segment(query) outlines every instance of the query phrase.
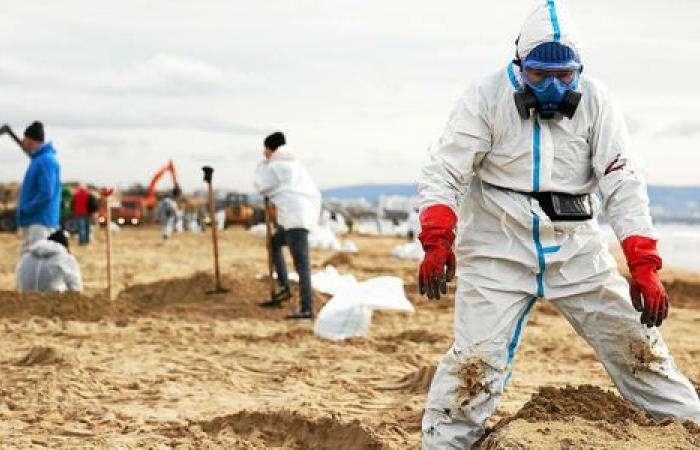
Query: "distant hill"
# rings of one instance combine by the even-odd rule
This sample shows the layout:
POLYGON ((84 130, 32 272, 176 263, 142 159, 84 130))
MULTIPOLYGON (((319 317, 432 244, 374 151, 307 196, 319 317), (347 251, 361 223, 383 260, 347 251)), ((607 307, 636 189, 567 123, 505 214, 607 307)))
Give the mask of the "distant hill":
POLYGON ((381 195, 414 196, 418 194, 416 192, 417 184, 373 184, 371 185, 361 185, 335 188, 323 190, 322 192, 324 199, 353 199, 364 198, 371 202, 376 202, 381 195))
MULTIPOLYGON (((668 218, 700 218, 700 187, 685 187, 649 186, 649 194, 654 216, 668 218)), ((370 184, 342 187, 324 190, 323 195, 325 199, 351 199, 364 198, 371 202, 376 202, 379 197, 383 195, 416 196, 416 184, 370 184)))

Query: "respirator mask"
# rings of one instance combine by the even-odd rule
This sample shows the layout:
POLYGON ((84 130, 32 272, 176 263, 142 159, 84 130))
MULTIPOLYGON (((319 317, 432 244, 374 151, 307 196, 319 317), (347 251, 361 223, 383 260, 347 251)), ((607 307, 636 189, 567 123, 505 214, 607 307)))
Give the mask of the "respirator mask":
POLYGON ((525 83, 524 89, 514 94, 515 105, 521 118, 525 120, 531 118, 531 110, 535 110, 541 119, 553 119, 557 113, 570 119, 574 116, 582 97, 581 93, 577 91, 580 74, 583 68, 574 52, 568 47, 558 42, 548 42, 535 47, 522 62, 516 55, 515 64, 521 67, 522 78, 525 83), (528 71, 539 74, 537 81, 532 80, 528 75, 528 71))
POLYGON ((579 75, 576 71, 571 82, 567 83, 552 75, 547 76, 535 84, 528 80, 527 74, 523 72, 523 78, 525 81, 525 89, 514 94, 515 103, 519 114, 522 119, 530 119, 530 110, 534 109, 542 119, 550 119, 554 118, 557 112, 570 119, 574 116, 582 96, 581 93, 576 91, 579 75))

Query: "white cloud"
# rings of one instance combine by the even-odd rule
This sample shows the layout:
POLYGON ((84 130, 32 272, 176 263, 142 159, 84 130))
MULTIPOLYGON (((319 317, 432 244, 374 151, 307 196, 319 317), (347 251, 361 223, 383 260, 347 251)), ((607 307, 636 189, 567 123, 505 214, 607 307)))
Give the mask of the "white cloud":
MULTIPOLYGON (((267 0, 263 2, 236 0, 95 2, 91 0, 71 0, 70 4, 48 0, 15 3, 0 16, 0 40, 3 44, 3 57, 0 61, 0 99, 4 108, 1 120, 19 128, 33 119, 42 119, 60 150, 66 176, 89 176, 98 182, 121 184, 142 180, 171 157, 176 159, 186 188, 201 186, 200 163, 214 161, 221 185, 251 190, 252 172, 265 133, 282 128, 302 155, 321 187, 365 182, 416 181, 429 143, 438 135, 459 93, 474 79, 499 69, 512 57, 513 41, 533 2, 398 1, 360 2, 353 0, 267 0)), ((683 167, 698 166, 697 136, 689 124, 672 138, 662 132, 670 127, 697 122, 700 95, 694 94, 691 82, 679 82, 678 73, 696 73, 700 65, 694 55, 700 36, 696 23, 700 1, 676 0, 672 9, 662 2, 592 0, 585 2, 568 1, 584 37, 585 72, 607 82, 630 120, 638 151, 652 163, 651 179, 658 183, 697 183, 697 175, 688 170, 681 173, 672 159, 659 156, 658 147, 669 148, 690 162, 683 167)), ((0 181, 20 179, 25 163, 21 154, 0 162, 0 181)), ((17 152, 3 139, 0 152, 17 152)))
POLYGON ((225 94, 250 81, 246 75, 228 70, 196 59, 166 54, 158 53, 143 61, 117 67, 65 67, 56 62, 52 65, 38 65, 27 62, 8 59, 0 60, 0 83, 7 85, 15 85, 23 89, 52 91, 61 90, 63 94, 74 92, 91 92, 95 94, 118 96, 127 94, 134 95, 151 96, 155 95, 170 96, 214 94, 225 94))

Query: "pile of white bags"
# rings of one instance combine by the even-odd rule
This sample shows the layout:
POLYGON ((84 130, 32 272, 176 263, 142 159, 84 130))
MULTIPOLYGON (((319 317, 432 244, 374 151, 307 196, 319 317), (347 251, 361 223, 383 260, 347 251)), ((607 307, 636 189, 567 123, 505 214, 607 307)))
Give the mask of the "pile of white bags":
POLYGON ((339 240, 330 228, 326 226, 321 226, 319 225, 310 231, 309 236, 309 244, 310 248, 328 249, 337 251, 341 250, 341 244, 339 240))
MULTIPOLYGON (((312 248, 332 250, 345 253, 357 253, 359 250, 357 245, 351 241, 340 241, 329 226, 318 226, 309 232, 309 247, 312 248)), ((264 237, 266 234, 266 225, 262 223, 253 226, 248 229, 249 232, 254 235, 264 237)))
POLYGON ((315 289, 334 295, 332 299, 321 309, 314 327, 314 333, 320 337, 333 340, 340 340, 352 337, 367 335, 371 321, 372 312, 376 310, 391 310, 409 312, 414 312, 414 307, 406 297, 402 281, 399 277, 387 276, 376 277, 363 282, 358 282, 353 275, 340 275, 333 266, 328 266, 325 270, 312 276, 312 284, 315 289))

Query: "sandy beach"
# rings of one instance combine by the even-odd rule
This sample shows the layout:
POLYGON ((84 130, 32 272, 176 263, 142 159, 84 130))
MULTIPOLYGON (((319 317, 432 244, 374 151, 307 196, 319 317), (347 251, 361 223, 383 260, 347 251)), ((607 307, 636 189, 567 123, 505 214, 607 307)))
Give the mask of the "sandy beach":
MULTIPOLYGON (((240 229, 225 229, 221 238, 222 271, 229 294, 206 295, 213 285, 209 234, 180 234, 165 243, 154 229, 126 229, 113 235, 115 298, 110 302, 104 295, 104 264, 101 235, 87 248, 72 247, 82 267, 87 290, 84 295, 20 296, 14 292, 18 241, 14 235, 0 234, 0 326, 4 344, 0 349, 0 447, 5 448, 88 448, 395 449, 418 448, 420 440, 420 419, 435 364, 451 344, 453 297, 431 303, 416 295, 416 262, 394 260, 387 255, 400 239, 352 236, 361 251, 356 255, 337 255, 331 251, 312 251, 315 271, 331 261, 341 273, 352 273, 361 280, 380 275, 401 276, 417 313, 378 312, 374 316, 369 336, 335 343, 314 337, 311 323, 290 323, 282 320, 288 309, 262 310, 255 305, 267 297, 266 262, 263 240, 240 229)), ((595 354, 548 301, 539 302, 529 322, 516 360, 514 375, 481 446, 490 449, 553 448, 699 448, 698 428, 691 424, 655 423, 619 398, 595 354)), ((663 273, 671 296, 671 315, 661 329, 679 367, 692 380, 700 380, 699 348, 695 337, 700 319, 700 277, 693 273, 663 273)), ((329 298, 317 293, 318 307, 329 298)))

